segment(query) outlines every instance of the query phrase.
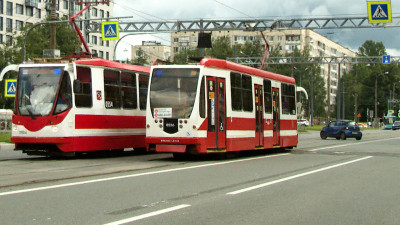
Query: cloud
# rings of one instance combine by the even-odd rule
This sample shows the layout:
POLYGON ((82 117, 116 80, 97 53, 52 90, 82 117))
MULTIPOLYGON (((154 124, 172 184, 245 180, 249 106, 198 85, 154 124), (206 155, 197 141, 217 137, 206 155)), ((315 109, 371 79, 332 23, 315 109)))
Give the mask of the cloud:
MULTIPOLYGON (((367 5, 365 0, 291 0, 281 0, 277 1, 267 0, 204 0, 200 1, 182 0, 114 0, 115 5, 114 10, 114 16, 133 16, 133 21, 189 20, 210 19, 277 18, 287 19, 304 17, 308 18, 323 17, 350 17, 367 16, 367 5)), ((391 49, 395 52, 400 52, 400 35, 397 28, 380 29, 372 28, 370 29, 345 29, 323 30, 315 30, 347 48, 357 51, 358 47, 362 45, 366 40, 382 41, 387 49, 391 49), (328 32, 335 34, 327 35, 328 32)), ((400 8, 400 1, 391 1, 392 6, 392 10, 400 8)))

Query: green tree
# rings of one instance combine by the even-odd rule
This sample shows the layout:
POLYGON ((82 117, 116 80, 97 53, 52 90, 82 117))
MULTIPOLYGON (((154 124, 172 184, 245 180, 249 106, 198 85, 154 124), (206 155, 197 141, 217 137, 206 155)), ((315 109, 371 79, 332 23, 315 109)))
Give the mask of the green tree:
MULTIPOLYGON (((234 57, 236 52, 236 56, 241 57, 262 57, 264 52, 264 47, 262 47, 260 39, 256 39, 252 41, 248 41, 242 45, 240 44, 232 47, 230 44, 230 39, 227 37, 219 37, 213 40, 212 48, 208 49, 204 49, 203 56, 220 59, 225 59, 229 57, 234 57)), ((190 57, 200 57, 201 53, 200 49, 196 48, 197 49, 186 49, 182 50, 175 54, 173 62, 176 64, 187 64, 190 57)))
MULTIPOLYGON (((261 44, 261 39, 256 39, 251 41, 247 41, 243 44, 240 44, 233 46, 234 54, 233 58, 234 57, 263 57, 265 51, 265 47, 261 44)), ((248 65, 255 68, 259 68, 259 65, 258 64, 254 64, 252 65, 248 65)))
MULTIPOLYGON (((43 50, 50 48, 50 32, 49 23, 44 25, 41 25, 34 28, 30 31, 27 37, 26 47, 25 45, 27 59, 41 58, 43 54, 43 50)), ((25 38, 29 30, 34 25, 26 25, 18 36, 16 33, 13 34, 15 42, 9 43, 3 43, 0 47, 0 71, 4 69, 4 67, 10 64, 17 64, 22 62, 22 49, 25 38)), ((69 23, 58 23, 56 27, 57 31, 56 37, 57 41, 57 49, 60 49, 61 53, 65 55, 70 55, 78 49, 81 43, 77 40, 75 32, 71 28, 69 23)), ((0 94, 0 107, 5 108, 13 108, 14 102, 14 98, 5 98, 3 94, 0 94)), ((4 80, 18 77, 15 73, 7 73, 0 84, 0 91, 4 94, 4 80)))
MULTIPOLYGON (((326 116, 325 105, 326 107, 326 95, 325 82, 322 76, 320 76, 321 70, 318 64, 294 64, 290 65, 286 64, 271 64, 266 66, 266 70, 276 73, 294 77, 298 86, 305 88, 309 96, 308 102, 305 98, 301 98, 302 105, 305 110, 306 115, 310 115, 311 99, 311 85, 312 83, 313 97, 313 106, 314 104, 313 112, 315 118, 320 116, 321 120, 326 116)), ((309 58, 309 46, 306 46, 303 51, 297 50, 299 49, 294 49, 293 53, 286 54, 285 57, 300 57, 309 58)), ((278 50, 274 50, 276 51, 271 52, 270 57, 282 57, 278 50)))
POLYGON ((371 40, 366 40, 359 48, 359 55, 362 56, 379 56, 386 55, 386 50, 384 44, 381 42, 375 42, 371 40))
POLYGON ((218 37, 217 39, 213 40, 212 47, 211 49, 207 49, 205 55, 207 55, 207 56, 219 59, 225 59, 229 57, 233 57, 234 53, 233 47, 231 45, 229 37, 223 36, 225 37, 218 37))
POLYGON ((187 64, 190 57, 200 57, 200 50, 196 48, 197 49, 186 49, 182 50, 178 53, 174 55, 173 63, 178 64, 187 64))
MULTIPOLYGON (((371 117, 367 117, 367 109, 375 111, 375 89, 377 92, 377 109, 378 111, 376 115, 380 118, 386 114, 389 105, 388 100, 391 98, 400 99, 400 68, 397 63, 385 64, 368 64, 367 61, 362 64, 354 65, 351 71, 343 76, 345 94, 346 110, 346 119, 354 119, 355 112, 360 113, 361 117, 360 121, 369 121, 371 117), (357 98, 357 105, 356 102, 356 96, 357 98)), ((377 56, 386 55, 386 49, 382 42, 375 42, 368 39, 361 47, 360 45, 358 54, 361 56, 377 56)), ((395 104, 390 108, 397 110, 400 108, 395 104)))
MULTIPOLYGON (((18 52, 17 50, 10 45, 3 43, 0 47, 1 51, 0 52, 0 71, 2 71, 7 65, 17 63, 15 60, 16 60, 16 56, 18 52)), ((4 96, 5 90, 5 80, 8 79, 16 79, 17 75, 15 72, 9 72, 4 76, 2 81, 0 83, 0 95, 0 108, 12 109, 14 106, 14 98, 6 97, 4 96)))
MULTIPOLYGON (((20 35, 16 37, 17 41, 16 47, 21 50, 26 37, 26 59, 40 58, 43 57, 43 49, 50 49, 50 24, 44 24, 36 27, 30 30, 33 25, 26 25, 22 30, 20 35)), ((77 37, 76 33, 68 22, 63 23, 56 23, 56 49, 59 49, 62 55, 72 55, 73 53, 78 51, 81 44, 80 40, 77 37)))
POLYGON ((261 39, 256 39, 252 41, 246 41, 245 44, 241 45, 238 45, 239 49, 239 53, 236 55, 239 57, 262 57, 264 53, 265 47, 264 48, 261 44, 261 39))

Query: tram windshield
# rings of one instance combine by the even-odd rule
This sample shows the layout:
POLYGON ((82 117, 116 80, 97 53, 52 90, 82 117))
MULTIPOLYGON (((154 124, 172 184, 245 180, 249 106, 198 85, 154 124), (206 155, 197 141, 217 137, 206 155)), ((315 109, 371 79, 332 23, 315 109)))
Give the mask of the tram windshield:
POLYGON ((199 69, 193 68, 159 68, 153 70, 150 87, 150 103, 151 111, 154 117, 163 118, 189 118, 192 111, 195 99, 199 73, 199 69))
POLYGON ((17 93, 18 101, 18 108, 21 115, 26 116, 30 116, 34 118, 34 116, 45 116, 49 115, 53 107, 55 100, 63 69, 62 67, 25 67, 20 69, 18 76, 17 93))

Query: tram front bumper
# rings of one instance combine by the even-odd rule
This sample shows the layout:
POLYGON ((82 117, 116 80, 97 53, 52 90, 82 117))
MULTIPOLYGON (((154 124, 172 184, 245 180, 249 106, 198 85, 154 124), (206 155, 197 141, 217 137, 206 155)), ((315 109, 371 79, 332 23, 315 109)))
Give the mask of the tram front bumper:
POLYGON ((161 152, 178 153, 185 153, 186 151, 186 145, 156 145, 156 152, 161 152))

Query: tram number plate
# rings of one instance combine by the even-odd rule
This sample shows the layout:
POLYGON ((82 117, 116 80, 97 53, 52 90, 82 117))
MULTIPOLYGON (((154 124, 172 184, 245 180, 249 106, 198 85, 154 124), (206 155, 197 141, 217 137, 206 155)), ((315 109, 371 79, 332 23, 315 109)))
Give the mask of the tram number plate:
POLYGON ((106 101, 105 103, 105 107, 108 108, 112 108, 113 106, 113 102, 111 101, 106 101))

